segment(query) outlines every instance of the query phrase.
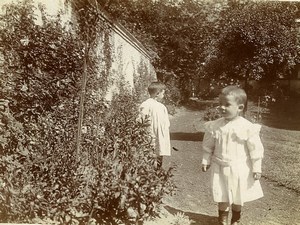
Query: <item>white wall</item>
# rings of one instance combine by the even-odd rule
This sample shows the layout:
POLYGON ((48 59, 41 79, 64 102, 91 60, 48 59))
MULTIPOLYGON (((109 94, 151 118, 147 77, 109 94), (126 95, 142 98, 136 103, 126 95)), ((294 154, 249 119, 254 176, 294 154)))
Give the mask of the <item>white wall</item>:
POLYGON ((147 69, 146 73, 148 73, 152 80, 156 80, 156 75, 153 66, 151 65, 149 57, 145 51, 145 50, 139 48, 139 46, 135 46, 137 42, 131 38, 135 37, 124 37, 123 28, 117 25, 111 33, 111 42, 113 57, 111 70, 112 78, 112 87, 107 95, 107 99, 111 99, 114 94, 119 92, 119 81, 124 81, 128 87, 134 88, 134 77, 138 75, 139 66, 143 65, 147 69))

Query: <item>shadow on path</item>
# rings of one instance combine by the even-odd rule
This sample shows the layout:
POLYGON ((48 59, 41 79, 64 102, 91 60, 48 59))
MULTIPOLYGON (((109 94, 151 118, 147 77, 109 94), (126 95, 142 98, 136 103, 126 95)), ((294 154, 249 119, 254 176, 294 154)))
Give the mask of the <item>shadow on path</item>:
POLYGON ((171 133, 170 134, 170 139, 172 140, 189 141, 202 141, 203 139, 204 133, 202 132, 191 133, 177 132, 173 132, 171 133))
POLYGON ((217 217, 210 216, 206 215, 189 212, 185 212, 181 210, 176 209, 169 206, 164 206, 164 207, 167 211, 173 215, 177 214, 178 213, 185 213, 183 214, 189 217, 189 219, 193 222, 190 224, 195 225, 211 225, 218 224, 218 220, 217 217))

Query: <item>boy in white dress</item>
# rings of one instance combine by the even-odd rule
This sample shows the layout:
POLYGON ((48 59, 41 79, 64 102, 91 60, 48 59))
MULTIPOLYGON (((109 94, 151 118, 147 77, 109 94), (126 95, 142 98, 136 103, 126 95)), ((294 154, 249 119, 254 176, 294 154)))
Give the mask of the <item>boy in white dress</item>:
POLYGON ((159 82, 153 82, 149 85, 148 90, 150 98, 145 101, 141 104, 139 109, 140 111, 141 117, 149 121, 150 126, 149 127, 150 133, 152 137, 152 142, 157 152, 158 158, 158 166, 161 167, 162 165, 163 156, 171 156, 171 151, 170 136, 169 129, 170 125, 168 112, 166 107, 160 102, 164 97, 166 87, 163 83, 159 82))
POLYGON ((210 167, 211 171, 212 193, 214 201, 218 202, 219 220, 219 225, 227 225, 230 206, 232 210, 231 224, 235 225, 239 223, 241 215, 241 209, 244 203, 263 197, 262 189, 259 180, 261 177, 261 166, 264 149, 259 135, 261 126, 253 123, 240 116, 244 109, 247 100, 247 96, 244 90, 236 86, 228 86, 223 89, 219 97, 220 104, 219 108, 222 118, 205 123, 205 133, 203 141, 203 148, 202 171, 206 172, 210 167))

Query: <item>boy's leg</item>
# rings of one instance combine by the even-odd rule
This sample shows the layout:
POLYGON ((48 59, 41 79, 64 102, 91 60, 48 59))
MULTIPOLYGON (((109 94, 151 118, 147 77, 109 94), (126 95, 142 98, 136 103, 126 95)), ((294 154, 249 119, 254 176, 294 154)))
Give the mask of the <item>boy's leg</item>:
POLYGON ((221 202, 219 203, 218 204, 218 211, 219 215, 218 219, 219 225, 228 225, 228 221, 229 209, 229 203, 225 202, 221 202))
POLYGON ((240 221, 241 214, 241 210, 242 206, 241 205, 237 205, 233 204, 232 207, 232 214, 231 225, 237 225, 240 221))

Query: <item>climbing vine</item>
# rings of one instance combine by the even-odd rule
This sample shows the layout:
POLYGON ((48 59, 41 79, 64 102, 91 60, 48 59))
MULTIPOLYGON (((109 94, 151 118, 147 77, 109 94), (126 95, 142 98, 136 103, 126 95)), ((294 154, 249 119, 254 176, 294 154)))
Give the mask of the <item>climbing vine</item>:
POLYGON ((2 67, 0 81, 0 222, 20 222, 56 224, 111 224, 135 222, 155 214, 157 204, 161 203, 162 196, 173 191, 174 187, 170 179, 172 175, 170 170, 166 171, 157 167, 157 160, 146 129, 147 124, 137 122, 136 100, 128 95, 116 96, 109 106, 103 99, 109 81, 108 77, 112 61, 109 37, 109 23, 104 23, 100 16, 82 19, 88 23, 99 22, 99 29, 88 31, 83 29, 80 19, 72 25, 72 29, 66 30, 60 16, 50 17, 41 6, 36 9, 30 0, 7 5, 4 13, 0 18, 0 52, 2 67), (35 10, 40 10, 42 17, 42 25, 37 25, 35 10), (81 115, 80 127, 78 128, 78 119, 81 115), (77 144, 76 139, 80 141, 80 149, 77 144), (102 44, 98 44, 98 40, 103 40, 102 44), (82 132, 78 139, 78 131, 82 132))

